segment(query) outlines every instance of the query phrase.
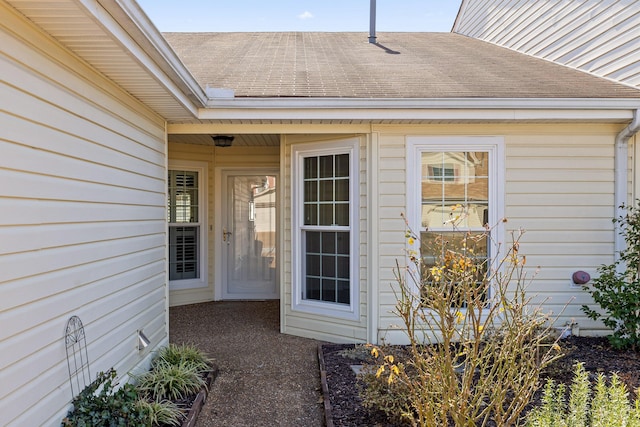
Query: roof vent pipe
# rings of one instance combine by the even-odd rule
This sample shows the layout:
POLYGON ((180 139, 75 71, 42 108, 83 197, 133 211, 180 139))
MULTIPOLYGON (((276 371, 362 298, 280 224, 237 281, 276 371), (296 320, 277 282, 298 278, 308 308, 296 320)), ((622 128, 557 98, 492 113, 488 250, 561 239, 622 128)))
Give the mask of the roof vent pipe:
POLYGON ((376 42, 376 0, 370 0, 370 28, 369 35, 368 39, 369 43, 375 44, 376 42))

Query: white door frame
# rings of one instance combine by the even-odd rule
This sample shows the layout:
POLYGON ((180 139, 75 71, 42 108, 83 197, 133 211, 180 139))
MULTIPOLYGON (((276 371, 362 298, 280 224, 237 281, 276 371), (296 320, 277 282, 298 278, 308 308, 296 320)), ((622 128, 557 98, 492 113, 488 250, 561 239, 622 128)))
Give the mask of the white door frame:
MULTIPOLYGON (((213 245, 213 263, 215 271, 214 276, 214 300, 221 300, 225 299, 224 285, 225 287, 224 278, 223 252, 225 243, 223 241, 223 230, 225 215, 225 209, 226 201, 223 200, 223 196, 226 192, 223 187, 226 182, 225 175, 232 173, 251 175, 258 175, 262 174, 275 176, 277 184, 276 191, 279 192, 280 180, 280 170, 276 167, 221 167, 215 167, 215 173, 214 217, 213 224, 213 245)), ((280 264, 281 260, 280 235, 280 218, 281 214, 280 203, 280 195, 276 196, 276 257, 278 264, 276 271, 276 293, 280 299, 281 292, 280 283, 280 264)))

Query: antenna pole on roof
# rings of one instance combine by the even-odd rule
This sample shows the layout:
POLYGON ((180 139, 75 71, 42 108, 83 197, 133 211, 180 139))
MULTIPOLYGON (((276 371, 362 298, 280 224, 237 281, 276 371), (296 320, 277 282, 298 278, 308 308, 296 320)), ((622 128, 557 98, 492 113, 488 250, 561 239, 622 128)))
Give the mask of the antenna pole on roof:
POLYGON ((368 39, 369 43, 376 43, 376 0, 370 0, 370 28, 369 35, 368 39))

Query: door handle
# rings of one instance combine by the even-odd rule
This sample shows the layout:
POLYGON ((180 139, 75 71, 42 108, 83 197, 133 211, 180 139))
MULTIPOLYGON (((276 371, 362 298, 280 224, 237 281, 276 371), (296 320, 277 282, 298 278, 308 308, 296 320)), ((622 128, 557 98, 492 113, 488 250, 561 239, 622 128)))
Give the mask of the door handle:
POLYGON ((226 230, 228 229, 224 228, 223 228, 223 241, 229 243, 230 241, 230 236, 233 234, 230 232, 226 230))

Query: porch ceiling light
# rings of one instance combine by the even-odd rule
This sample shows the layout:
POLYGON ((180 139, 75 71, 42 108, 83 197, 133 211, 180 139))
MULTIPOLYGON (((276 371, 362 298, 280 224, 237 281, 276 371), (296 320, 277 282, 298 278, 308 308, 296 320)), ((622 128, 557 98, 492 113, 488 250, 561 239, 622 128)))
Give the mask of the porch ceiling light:
POLYGON ((229 147, 231 146, 234 139, 234 136, 222 135, 213 135, 212 138, 216 147, 229 147))

